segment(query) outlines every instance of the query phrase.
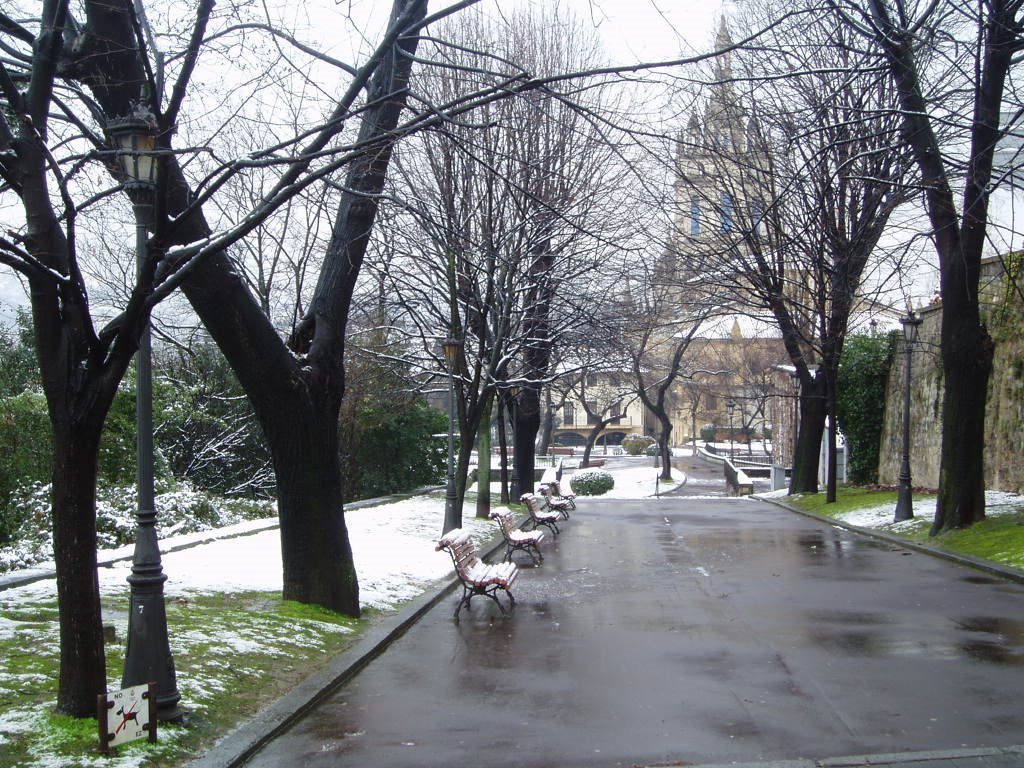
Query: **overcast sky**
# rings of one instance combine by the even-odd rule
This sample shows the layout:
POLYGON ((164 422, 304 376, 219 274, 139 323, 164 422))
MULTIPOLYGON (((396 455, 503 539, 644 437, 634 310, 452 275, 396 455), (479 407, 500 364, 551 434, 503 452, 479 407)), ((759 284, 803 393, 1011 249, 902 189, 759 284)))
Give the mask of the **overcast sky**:
POLYGON ((631 60, 662 60, 709 49, 713 40, 713 31, 724 7, 732 4, 718 0, 561 0, 565 5, 573 9, 582 20, 590 19, 602 37, 613 61, 625 63, 631 60))

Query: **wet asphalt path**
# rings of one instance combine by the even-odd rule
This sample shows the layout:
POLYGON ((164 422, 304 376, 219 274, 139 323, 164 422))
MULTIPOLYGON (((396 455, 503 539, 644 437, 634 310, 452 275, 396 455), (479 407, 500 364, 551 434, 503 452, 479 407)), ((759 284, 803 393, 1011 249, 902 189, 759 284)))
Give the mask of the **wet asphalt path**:
POLYGON ((457 597, 446 598, 380 657, 252 759, 249 766, 418 766, 628 766, 675 761, 696 764, 1021 744, 1024 735, 1024 587, 810 520, 762 501, 668 497, 647 502, 583 501, 538 568, 524 567, 514 588, 518 606, 508 619, 479 597, 459 624, 450 618, 457 597))

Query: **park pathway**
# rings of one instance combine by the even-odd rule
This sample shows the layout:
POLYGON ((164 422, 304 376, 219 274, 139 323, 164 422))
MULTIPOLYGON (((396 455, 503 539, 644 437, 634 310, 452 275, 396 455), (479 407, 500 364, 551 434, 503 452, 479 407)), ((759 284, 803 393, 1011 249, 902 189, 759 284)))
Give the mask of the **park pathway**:
POLYGON ((513 614, 503 618, 490 601, 477 600, 458 624, 451 619, 456 597, 447 597, 372 663, 254 756, 246 766, 357 766, 361 768, 612 766, 745 762, 897 752, 1010 746, 1024 743, 1024 586, 820 523, 760 500, 670 497, 635 502, 583 500, 537 568, 524 567, 515 588, 518 605, 513 614))

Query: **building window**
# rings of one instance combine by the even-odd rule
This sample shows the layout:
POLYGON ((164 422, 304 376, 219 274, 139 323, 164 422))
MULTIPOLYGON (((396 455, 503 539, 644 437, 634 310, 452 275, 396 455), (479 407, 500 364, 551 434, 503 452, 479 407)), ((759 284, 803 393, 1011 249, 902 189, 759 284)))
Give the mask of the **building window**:
POLYGON ((733 197, 728 193, 722 193, 722 233, 727 234, 732 232, 733 228, 733 217, 734 213, 733 206, 733 197))
POLYGON ((690 227, 690 233, 692 236, 696 236, 700 235, 700 202, 698 198, 691 198, 691 204, 690 227))
POLYGON ((563 411, 563 424, 566 426, 575 426, 575 419, 574 406, 570 403, 565 403, 563 411))
POLYGON ((592 401, 588 401, 587 404, 588 413, 587 418, 587 424, 590 425, 598 424, 600 420, 598 416, 590 415, 597 412, 596 411, 597 408, 596 403, 592 401))
POLYGON ((610 406, 610 415, 613 417, 617 417, 621 416, 621 402, 616 402, 610 406))

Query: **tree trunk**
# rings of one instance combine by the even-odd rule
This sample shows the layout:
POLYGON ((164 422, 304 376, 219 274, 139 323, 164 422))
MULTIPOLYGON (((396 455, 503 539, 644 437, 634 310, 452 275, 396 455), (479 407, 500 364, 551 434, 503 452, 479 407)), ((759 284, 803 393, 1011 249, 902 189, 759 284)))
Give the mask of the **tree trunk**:
MULTIPOLYGON (((500 396, 498 402, 498 432, 500 467, 500 500, 502 504, 510 504, 508 447, 507 436, 507 429, 509 406, 508 396, 500 396)), ((518 498, 514 500, 518 503, 518 498)))
POLYGON ((53 540, 60 622, 60 672, 58 686, 57 711, 77 717, 87 717, 96 715, 96 696, 106 692, 106 672, 99 590, 97 576, 95 495, 100 427, 62 421, 54 424, 53 511, 53 540))
POLYGON ((283 402, 278 414, 264 422, 273 456, 278 488, 278 514, 280 523, 283 572, 283 599, 324 606, 349 616, 358 616, 360 612, 357 577, 343 513, 337 423, 324 415, 338 412, 338 403, 305 398, 297 392, 288 402, 283 402))
POLYGON ((837 499, 837 437, 836 398, 835 375, 826 376, 827 386, 827 449, 826 503, 835 503, 837 499))
POLYGON ((543 400, 544 402, 542 426, 539 443, 537 450, 538 455, 546 456, 550 447, 552 440, 554 424, 554 411, 552 406, 550 390, 545 387, 543 400))
POLYGON ((658 420, 660 425, 658 446, 657 446, 661 464, 659 477, 661 481, 671 481, 672 477, 671 451, 670 446, 672 427, 671 420, 667 411, 663 407, 652 411, 658 420))
POLYGON ((519 481, 518 494, 535 492, 535 451, 536 439, 540 426, 539 389, 527 386, 519 392, 513 412, 514 417, 513 438, 514 451, 513 458, 514 475, 519 481))
POLYGON ((815 378, 811 387, 802 387, 799 401, 800 411, 797 445, 793 465, 789 494, 810 493, 818 493, 818 470, 822 438, 824 430, 827 410, 823 382, 820 376, 815 378))
POLYGON ((984 418, 994 345, 977 315, 965 302, 944 299, 948 292, 943 289, 942 340, 944 380, 942 447, 938 495, 932 535, 951 529, 967 527, 984 518, 985 501, 984 464, 984 451, 975 447, 984 446, 984 418))
POLYGON ((593 448, 595 446, 597 438, 600 433, 606 426, 608 422, 601 421, 593 427, 588 434, 585 445, 583 455, 580 467, 588 467, 593 448))
POLYGON ((479 431, 478 448, 478 463, 476 513, 477 518, 488 519, 491 510, 490 497, 491 455, 492 450, 491 441, 491 427, 494 401, 493 397, 488 396, 483 412, 479 431))

